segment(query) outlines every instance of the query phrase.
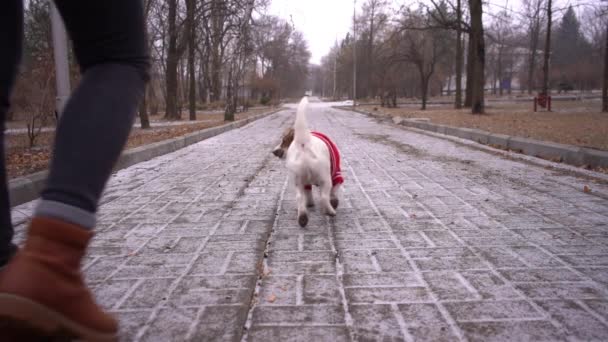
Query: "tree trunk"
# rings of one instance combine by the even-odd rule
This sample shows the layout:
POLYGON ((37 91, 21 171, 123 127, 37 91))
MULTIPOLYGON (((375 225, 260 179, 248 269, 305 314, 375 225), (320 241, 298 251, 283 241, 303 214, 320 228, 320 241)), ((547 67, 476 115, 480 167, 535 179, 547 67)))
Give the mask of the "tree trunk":
POLYGON ((457 9, 456 7, 458 25, 457 31, 456 54, 456 66, 455 71, 456 75, 455 96, 455 108, 458 109, 462 108, 462 84, 461 86, 462 76, 463 53, 462 44, 462 37, 461 22, 462 18, 461 5, 461 0, 457 0, 457 9))
POLYGON ((528 94, 532 94, 534 87, 534 79, 535 77, 534 72, 536 56, 536 51, 531 51, 529 60, 528 79, 528 94))
POLYGON ((236 111, 236 107, 234 106, 235 102, 233 100, 234 92, 233 69, 232 64, 228 72, 228 78, 226 86, 226 100, 224 120, 227 121, 234 121, 235 117, 234 116, 236 111))
POLYGON ((498 70, 497 63, 498 63, 494 56, 491 56, 490 63, 492 65, 494 65, 494 69, 492 74, 491 87, 491 94, 496 96, 497 92, 498 70))
POLYGON ((469 0, 471 17, 472 42, 474 54, 473 58, 474 72, 473 71, 474 76, 472 96, 472 114, 484 114, 485 68, 485 49, 484 34, 482 16, 482 0, 469 0))
POLYGON ((425 76, 421 71, 421 97, 422 101, 421 110, 426 110, 427 105, 428 87, 428 78, 427 80, 425 76))
POLYGON ((177 0, 168 0, 168 30, 169 42, 166 61, 166 112, 165 117, 168 119, 180 119, 180 114, 177 107, 178 96, 177 92, 178 80, 177 70, 178 66, 177 37, 176 17, 177 7, 177 0))
POLYGON ((179 96, 178 107, 181 111, 183 104, 188 102, 188 85, 187 81, 188 77, 187 70, 187 60, 185 61, 181 58, 179 58, 178 69, 178 92, 179 96))
POLYGON ((542 93, 548 96, 549 92, 549 64, 551 48, 551 42, 552 8, 552 0, 548 0, 547 9, 547 30, 545 44, 544 57, 543 74, 543 78, 542 93))
MULTIPOLYGON (((144 87, 143 95, 141 100, 140 105, 138 112, 140 120, 140 125, 141 129, 150 129, 149 110, 148 100, 150 96, 149 92, 151 93, 153 89, 152 82, 148 82, 150 83, 144 87)), ((152 4, 150 0, 144 2, 144 22, 147 22, 149 17, 149 13, 152 4)), ((152 48, 149 41, 147 43, 148 53, 151 55, 152 48)))
POLYGON ((196 0, 187 0, 186 4, 187 6, 187 12, 188 20, 187 18, 189 40, 188 45, 188 61, 189 87, 189 119, 193 121, 196 120, 196 93, 195 60, 195 51, 196 29, 194 18, 196 4, 196 0))
POLYGON ((502 96, 503 94, 503 89, 502 85, 503 79, 503 50, 502 46, 499 50, 497 66, 497 70, 498 88, 499 95, 502 96))
POLYGON ((608 23, 607 25, 606 36, 606 40, 604 52, 604 73, 602 93, 602 112, 608 112, 608 23))
POLYGON ((158 115, 159 111, 159 102, 158 95, 155 91, 154 84, 152 83, 148 85, 148 92, 147 96, 148 96, 147 100, 146 100, 148 104, 149 114, 153 116, 158 115))
POLYGON ((218 101, 221 96, 221 63, 222 65, 220 49, 221 49, 223 25, 221 11, 222 13, 221 4, 222 0, 212 0, 211 16, 212 24, 212 38, 211 61, 211 101, 218 101))
MULTIPOLYGON (((451 96, 451 87, 452 77, 451 73, 448 77, 446 89, 446 94, 447 96, 451 96)), ((440 90, 441 88, 440 95, 443 95, 443 86, 444 85, 440 84, 440 90)))
POLYGON ((472 35, 472 32, 469 32, 468 37, 467 57, 466 74, 466 78, 464 107, 469 109, 472 105, 472 97, 473 89, 474 71, 474 47, 472 35))
POLYGON ((208 64, 206 60, 208 57, 205 53, 205 55, 201 54, 199 57, 200 60, 199 65, 199 74, 198 79, 199 85, 198 90, 199 88, 199 101, 202 103, 207 103, 208 97, 207 95, 209 90, 208 87, 208 73, 206 68, 208 64))
POLYGON ((368 45, 368 59, 369 65, 368 63, 367 88, 367 97, 374 97, 372 82, 373 82, 373 51, 374 29, 375 3, 373 3, 372 8, 370 26, 370 35, 368 45))
POLYGON ((202 62, 199 66, 198 77, 197 84, 198 82, 198 95, 199 99, 198 100, 202 103, 204 103, 206 98, 206 90, 204 77, 202 69, 202 62))
POLYGON ((533 29, 531 33, 530 50, 530 54, 528 64, 528 94, 532 94, 535 87, 535 74, 536 62, 539 36, 540 32, 540 23, 538 17, 537 20, 534 24, 533 29))
POLYGON ((218 101, 221 96, 221 87, 222 89, 221 80, 221 61, 219 55, 219 45, 217 50, 214 49, 212 60, 212 67, 211 74, 212 72, 211 81, 212 84, 210 96, 210 101, 218 101))
POLYGON ((147 109, 147 89, 145 89, 140 103, 139 110, 140 125, 141 129, 147 129, 151 128, 147 109))

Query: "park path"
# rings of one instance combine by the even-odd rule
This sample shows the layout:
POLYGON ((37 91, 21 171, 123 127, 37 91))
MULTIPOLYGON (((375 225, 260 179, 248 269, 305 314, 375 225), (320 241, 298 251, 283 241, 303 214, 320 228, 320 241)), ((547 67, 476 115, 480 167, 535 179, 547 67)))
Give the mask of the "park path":
MULTIPOLYGON (((293 123, 293 108, 178 151, 120 171, 112 177, 100 209, 98 231, 83 265, 87 280, 101 304, 120 319, 123 341, 210 341, 214 340, 281 341, 548 340, 608 340, 608 186, 575 176, 376 121, 356 113, 334 109, 327 104, 313 103, 309 115, 310 126, 331 136, 341 149, 346 182, 337 217, 327 218, 314 209, 306 229, 297 226, 293 191, 283 164, 270 153, 284 129, 293 123), (593 192, 583 193, 584 185, 590 185, 593 192)), ((15 215, 29 215, 32 202, 14 209, 15 215)), ((19 228, 18 239, 23 239, 23 226, 19 228)))

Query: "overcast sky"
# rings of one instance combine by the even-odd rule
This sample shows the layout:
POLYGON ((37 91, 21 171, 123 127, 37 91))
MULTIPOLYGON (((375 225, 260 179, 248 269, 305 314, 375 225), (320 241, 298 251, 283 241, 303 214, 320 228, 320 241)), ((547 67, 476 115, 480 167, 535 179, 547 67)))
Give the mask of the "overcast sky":
MULTIPOLYGON (((336 40, 335 38, 342 39, 351 27, 353 0, 273 0, 269 10, 269 14, 277 15, 288 20, 292 16, 296 29, 303 32, 305 37, 308 42, 312 56, 311 63, 319 64, 321 57, 327 54, 329 50, 336 40)), ((362 0, 357 1, 361 4, 362 0)))
MULTIPOLYGON (((353 0, 273 0, 269 9, 269 14, 277 15, 288 20, 292 17, 296 29, 303 32, 305 37, 309 44, 309 48, 312 54, 311 63, 319 64, 322 57, 327 54, 337 39, 342 40, 351 27, 353 6, 353 0)), ((506 5, 514 11, 519 11, 521 0, 491 0, 487 2, 484 0, 484 11, 489 9, 495 13, 506 5)), ((576 3, 593 3, 601 0, 554 0, 553 2, 563 6, 576 3)), ((419 0, 401 0, 394 3, 417 3, 419 0)), ((357 0, 358 10, 365 0, 357 0)), ((484 21, 489 19, 489 16, 485 16, 484 21)))

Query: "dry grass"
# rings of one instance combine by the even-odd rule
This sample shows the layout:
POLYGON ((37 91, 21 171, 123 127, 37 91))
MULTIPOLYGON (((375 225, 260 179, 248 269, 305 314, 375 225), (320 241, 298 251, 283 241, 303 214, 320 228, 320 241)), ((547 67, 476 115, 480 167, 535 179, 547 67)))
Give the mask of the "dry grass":
POLYGON ((600 113, 600 102, 563 101, 553 103, 553 112, 533 112, 531 102, 519 103, 489 103, 485 115, 471 115, 469 109, 456 110, 447 105, 431 106, 423 112, 414 106, 404 106, 394 109, 389 109, 378 106, 363 106, 364 110, 370 111, 381 114, 411 118, 428 118, 434 123, 460 127, 473 128, 496 133, 586 147, 604 150, 608 150, 608 113, 600 113))
MULTIPOLYGON (((47 169, 49 163, 51 152, 51 148, 54 136, 54 132, 42 132, 37 140, 35 148, 29 149, 28 139, 26 134, 13 134, 5 136, 7 146, 7 171, 9 179, 15 178, 35 172, 47 169)), ((152 128, 148 130, 142 130, 137 127, 132 130, 126 148, 132 148, 165 140, 181 136, 207 128, 221 125, 225 123, 223 119, 223 113, 215 112, 210 113, 200 112, 196 114, 198 120, 205 120, 205 122, 172 126, 158 127, 154 127, 154 123, 159 123, 164 121, 157 118, 153 118, 152 123, 152 128)), ((239 120, 262 113, 270 111, 268 107, 251 109, 247 112, 235 114, 235 119, 239 120)))

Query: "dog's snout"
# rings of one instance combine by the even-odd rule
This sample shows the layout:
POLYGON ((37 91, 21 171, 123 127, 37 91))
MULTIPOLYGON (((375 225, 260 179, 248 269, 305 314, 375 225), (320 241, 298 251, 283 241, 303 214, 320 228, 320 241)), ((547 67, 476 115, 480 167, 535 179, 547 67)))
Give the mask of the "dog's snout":
POLYGON ((278 148, 273 151, 273 153, 276 157, 281 158, 283 157, 284 151, 282 149, 278 148))

